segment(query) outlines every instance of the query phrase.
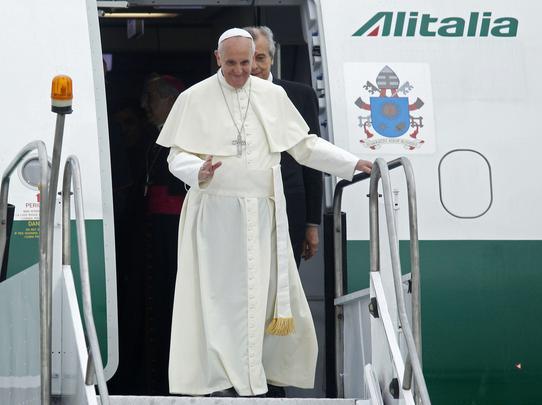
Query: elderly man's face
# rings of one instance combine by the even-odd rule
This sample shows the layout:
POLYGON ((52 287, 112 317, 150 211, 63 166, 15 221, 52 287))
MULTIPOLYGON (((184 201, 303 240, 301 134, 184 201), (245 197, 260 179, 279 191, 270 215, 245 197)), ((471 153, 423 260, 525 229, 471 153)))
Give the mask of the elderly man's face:
POLYGON ((223 74, 228 84, 235 88, 240 88, 245 84, 249 77, 251 72, 253 56, 250 39, 243 37, 233 37, 227 39, 222 42, 220 52, 215 50, 215 54, 218 66, 220 66, 223 74))
POLYGON ((175 100, 175 97, 161 97, 158 91, 156 83, 149 83, 143 98, 142 106, 146 112, 149 121, 158 126, 162 125, 165 121, 170 111, 175 100))
POLYGON ((269 42, 265 36, 259 35, 255 41, 255 47, 254 62, 252 68, 252 74, 261 78, 267 80, 269 76, 271 67, 273 62, 269 53, 269 42))

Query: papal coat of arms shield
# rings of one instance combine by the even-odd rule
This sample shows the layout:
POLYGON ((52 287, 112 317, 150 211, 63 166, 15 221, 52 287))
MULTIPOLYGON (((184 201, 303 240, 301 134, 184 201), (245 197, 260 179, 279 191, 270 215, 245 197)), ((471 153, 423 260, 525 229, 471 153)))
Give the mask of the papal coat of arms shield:
POLYGON ((372 126, 377 133, 385 137, 394 138, 401 136, 406 133, 410 125, 409 106, 409 102, 408 97, 370 97, 370 102, 372 126))
POLYGON ((435 153, 435 133, 429 65, 424 63, 396 63, 392 66, 382 63, 364 63, 350 62, 344 64, 345 90, 346 100, 350 100, 346 109, 348 121, 347 126, 349 148, 360 153, 375 151, 397 155, 406 151, 417 154, 435 153), (402 76, 410 80, 401 80, 394 70, 400 71, 402 76))

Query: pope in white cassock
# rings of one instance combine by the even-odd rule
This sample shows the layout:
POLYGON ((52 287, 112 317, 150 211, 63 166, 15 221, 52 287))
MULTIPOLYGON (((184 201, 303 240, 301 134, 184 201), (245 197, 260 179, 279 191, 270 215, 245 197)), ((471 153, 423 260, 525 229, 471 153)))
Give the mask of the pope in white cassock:
POLYGON ((179 228, 178 271, 173 312, 169 369, 169 385, 171 393, 201 395, 232 388, 241 396, 261 395, 267 391, 267 384, 313 388, 317 351, 316 337, 310 310, 300 282, 289 237, 279 163, 282 151, 288 152, 301 164, 350 180, 356 170, 370 171, 372 165, 314 135, 308 135, 308 127, 281 87, 250 75, 255 43, 248 32, 236 28, 227 31, 220 37, 215 55, 220 68, 216 74, 184 91, 177 100, 156 143, 171 149, 168 161, 171 172, 191 187, 183 204, 179 228))

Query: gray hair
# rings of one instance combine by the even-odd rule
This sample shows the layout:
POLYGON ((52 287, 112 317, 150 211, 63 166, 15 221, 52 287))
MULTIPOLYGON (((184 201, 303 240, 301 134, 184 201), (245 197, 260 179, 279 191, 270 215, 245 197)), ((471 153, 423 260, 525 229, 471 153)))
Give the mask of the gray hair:
POLYGON ((255 41, 260 35, 266 38, 268 42, 268 53, 273 61, 275 55, 276 49, 273 32, 269 27, 265 26, 251 26, 243 28, 250 33, 255 41))
MULTIPOLYGON (((223 57, 223 44, 227 39, 218 44, 218 48, 217 50, 220 56, 223 57)), ((255 52, 255 45, 254 40, 251 40, 251 54, 252 56, 255 52)), ((238 38, 245 38, 245 37, 238 36, 240 37, 238 38)), ((234 37, 229 37, 232 38, 236 38, 234 37)), ((248 39, 250 39, 251 38, 246 38, 248 39)))
POLYGON ((150 88, 162 99, 167 98, 171 98, 176 99, 184 88, 184 84, 179 80, 172 76, 166 75, 162 76, 156 73, 153 73, 145 80, 142 92, 140 102, 141 107, 145 109, 148 108, 150 88))

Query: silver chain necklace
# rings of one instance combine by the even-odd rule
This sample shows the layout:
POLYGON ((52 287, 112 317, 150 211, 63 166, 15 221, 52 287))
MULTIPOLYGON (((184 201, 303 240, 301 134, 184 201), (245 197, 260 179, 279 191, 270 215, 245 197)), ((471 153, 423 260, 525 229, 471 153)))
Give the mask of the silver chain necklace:
MULTIPOLYGON (((241 134, 245 124, 251 99, 251 88, 252 82, 249 77, 249 92, 247 106, 244 115, 240 129, 237 125, 234 117, 226 98, 220 79, 218 75, 220 71, 217 74, 217 78, 220 89, 228 111, 232 121, 237 131, 237 138, 231 142, 233 145, 237 146, 237 156, 241 158, 242 152, 242 146, 246 145, 246 141, 242 138, 241 134)), ((241 112, 241 108, 238 91, 236 90, 237 96, 240 110, 241 112)))

